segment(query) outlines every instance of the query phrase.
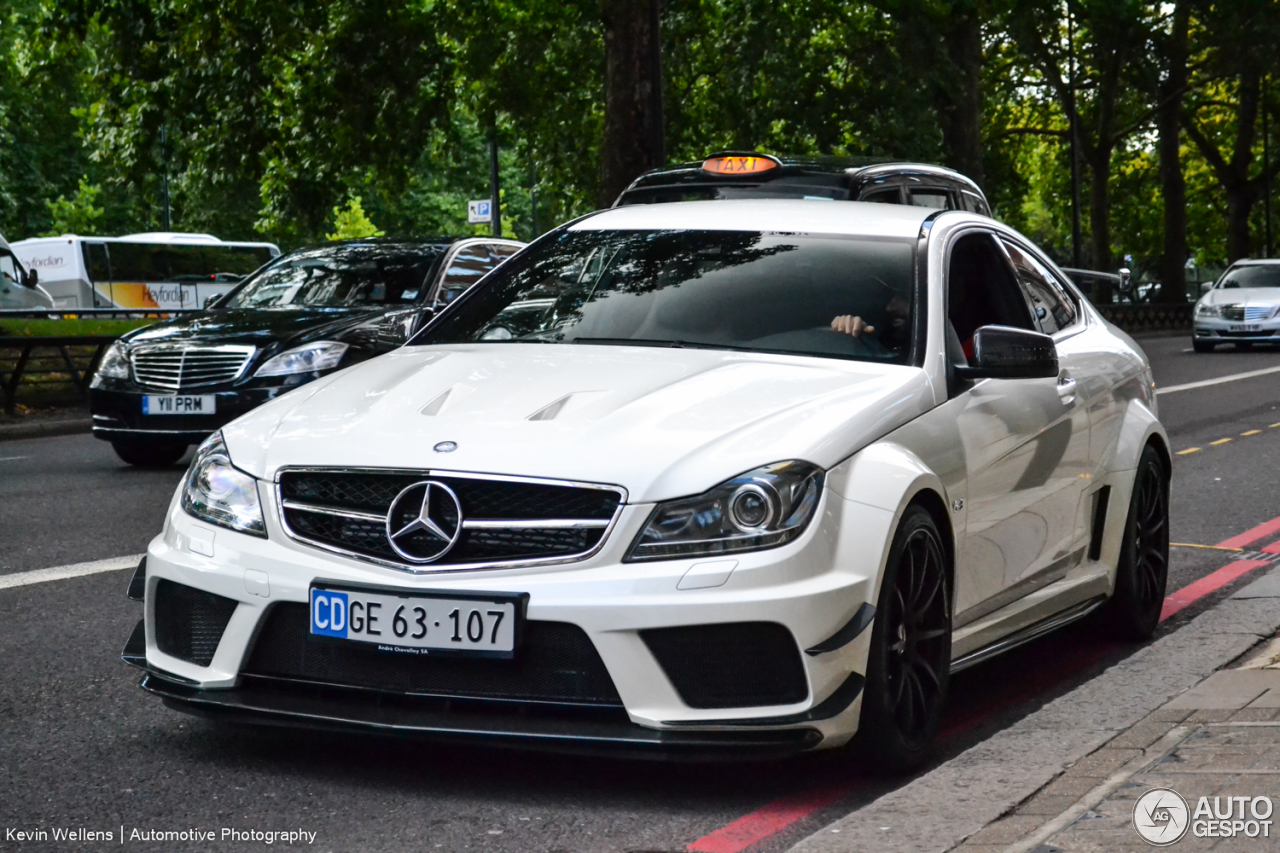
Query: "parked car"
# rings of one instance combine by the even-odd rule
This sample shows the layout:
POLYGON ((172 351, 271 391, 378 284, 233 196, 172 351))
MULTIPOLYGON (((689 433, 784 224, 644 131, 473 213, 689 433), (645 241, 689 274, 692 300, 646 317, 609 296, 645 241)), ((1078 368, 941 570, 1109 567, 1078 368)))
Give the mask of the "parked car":
POLYGON ((39 309, 53 307, 53 302, 48 293, 39 283, 38 273, 33 269, 27 269, 18 259, 4 237, 0 234, 0 309, 39 309))
POLYGON ((568 749, 773 755, 841 746, 858 732, 868 767, 896 771, 923 763, 944 711, 949 674, 1098 610, 1099 624, 1126 638, 1149 637, 1159 619, 1167 576, 1170 455, 1147 358, 1130 338, 1107 324, 1043 253, 1016 231, 975 213, 913 207, 756 200, 686 203, 621 206, 554 229, 443 310, 404 347, 257 408, 202 443, 131 586, 147 603, 123 656, 147 671, 141 686, 174 708, 250 721, 568 749), (505 335, 489 334, 508 310, 543 302, 505 335))
POLYGON ((136 466, 165 466, 178 461, 188 448, 236 417, 303 384, 387 350, 387 315, 413 307, 415 318, 450 301, 524 246, 516 241, 470 238, 423 240, 352 240, 299 250, 275 260, 200 313, 159 323, 127 334, 108 349, 92 381, 90 399, 94 436, 111 442, 120 459, 136 466))
POLYGON ((1233 343, 1238 350, 1247 350, 1257 343, 1280 344, 1280 259, 1244 260, 1234 262, 1197 302, 1194 311, 1192 344, 1196 353, 1212 352, 1218 344, 1233 343))
POLYGON ((209 234, 169 232, 149 232, 115 237, 88 237, 71 234, 19 241, 13 248, 29 269, 37 269, 57 308, 133 308, 186 309, 199 308, 211 297, 224 295, 246 276, 281 254, 272 243, 223 241, 209 234))
POLYGON ((966 210, 990 217, 990 206, 978 185, 957 171, 929 164, 902 162, 869 163, 847 158, 781 158, 755 152, 719 152, 701 161, 651 171, 637 178, 618 198, 614 206, 700 200, 758 198, 823 200, 849 200, 912 205, 938 209, 966 210))

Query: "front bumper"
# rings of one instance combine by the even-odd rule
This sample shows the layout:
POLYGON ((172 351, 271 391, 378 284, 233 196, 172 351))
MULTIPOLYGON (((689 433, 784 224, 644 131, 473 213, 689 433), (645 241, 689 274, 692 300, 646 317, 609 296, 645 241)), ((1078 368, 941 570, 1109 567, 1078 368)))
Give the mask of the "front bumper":
POLYGON ((1218 318, 1204 318, 1196 317, 1193 321, 1193 334, 1196 339, 1222 343, 1236 342, 1275 343, 1280 344, 1280 317, 1262 321, 1245 322, 1241 321, 1229 321, 1218 318), (1250 327, 1246 332, 1245 327, 1250 327))
POLYGON ((164 437, 196 444, 231 421, 293 388, 279 386, 274 387, 255 387, 206 391, 216 398, 216 413, 209 415, 143 415, 142 410, 143 397, 152 392, 129 388, 96 388, 90 390, 90 404, 93 436, 108 441, 144 436, 164 437))
POLYGON ((413 574, 329 554, 287 539, 274 512, 272 489, 262 488, 269 534, 266 540, 204 525, 172 505, 164 533, 152 542, 147 555, 145 632, 135 636, 125 659, 148 670, 142 686, 176 708, 265 723, 395 733, 561 750, 636 751, 655 756, 675 753, 702 757, 782 754, 844 744, 856 729, 870 632, 841 633, 872 598, 883 555, 867 541, 888 542, 892 514, 826 493, 816 521, 800 539, 781 548, 735 556, 736 566, 721 587, 679 590, 685 572, 706 558, 630 564, 620 562, 652 507, 629 505, 601 550, 582 562, 552 567, 413 574), (608 707, 452 695, 264 676, 248 667, 273 605, 308 602, 310 586, 316 579, 423 590, 529 593, 528 621, 567 623, 582 630, 601 659, 620 701, 608 707), (790 704, 746 707, 690 707, 640 634, 646 629, 760 622, 784 625, 796 643, 807 684, 805 699, 790 704), (234 609, 206 667, 163 653, 156 643, 156 588, 163 579, 234 600, 234 609))

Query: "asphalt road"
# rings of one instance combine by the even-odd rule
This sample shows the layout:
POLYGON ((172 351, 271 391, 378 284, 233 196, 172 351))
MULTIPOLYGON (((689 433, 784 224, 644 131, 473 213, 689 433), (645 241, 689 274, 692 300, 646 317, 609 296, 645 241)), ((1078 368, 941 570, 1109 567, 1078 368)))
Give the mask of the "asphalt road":
MULTIPOLYGON (((141 609, 122 595, 128 572, 109 573, 0 590, 0 849, 64 850, 117 848, 122 825, 128 850, 264 850, 263 841, 144 842, 127 840, 133 830, 303 830, 317 834, 310 850, 464 850, 587 853, 702 850, 774 853, 898 783, 867 777, 843 754, 810 756, 781 763, 697 766, 576 758, 435 746, 376 739, 234 728, 171 712, 136 688, 137 677, 117 656, 141 609), (54 826, 115 833, 114 842, 17 842, 6 830, 49 830, 54 826), (722 828, 753 814, 733 832, 722 828)), ((119 464, 107 445, 84 435, 0 443, 0 575, 141 552, 158 528, 182 469, 145 473, 119 464)), ((1160 395, 1160 409, 1176 451, 1196 450, 1176 457, 1172 515, 1173 553, 1170 589, 1180 588, 1225 566, 1231 554, 1204 548, 1280 515, 1274 474, 1280 466, 1280 395, 1280 372, 1160 395)), ((1079 625, 956 677, 940 758, 952 756, 1135 650, 1106 642, 1079 625)), ((1166 388, 1280 365, 1280 352, 1191 354, 1187 337, 1144 339, 1159 386, 1166 388)), ((1160 632, 1172 631, 1231 588, 1226 586, 1163 623, 1160 632)))

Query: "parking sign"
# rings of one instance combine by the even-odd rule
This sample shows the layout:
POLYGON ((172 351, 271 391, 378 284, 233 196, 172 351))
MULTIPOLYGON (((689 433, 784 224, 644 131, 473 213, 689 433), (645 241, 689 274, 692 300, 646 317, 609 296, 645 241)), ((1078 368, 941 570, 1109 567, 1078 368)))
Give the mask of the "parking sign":
POLYGON ((472 200, 468 201, 468 224, 479 224, 491 222, 491 199, 483 199, 481 200, 472 200))

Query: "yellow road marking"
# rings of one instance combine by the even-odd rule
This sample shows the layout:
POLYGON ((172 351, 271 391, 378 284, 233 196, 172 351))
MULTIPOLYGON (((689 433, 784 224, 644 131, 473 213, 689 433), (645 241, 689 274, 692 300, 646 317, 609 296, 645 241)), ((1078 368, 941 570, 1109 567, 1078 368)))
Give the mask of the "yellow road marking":
POLYGON ((1193 453, 1198 452, 1202 449, 1198 447, 1193 447, 1177 452, 1176 455, 1187 455, 1193 453))
POLYGON ((1196 548, 1201 549, 1215 550, 1237 552, 1243 551, 1245 549, 1237 548, 1187 543, 1169 542, 1171 546, 1196 548))
POLYGON ((1269 428, 1276 428, 1280 427, 1280 423, 1274 423, 1270 425, 1269 424, 1269 428))
POLYGON ((1214 441, 1210 442, 1210 445, 1215 446, 1224 444, 1232 441, 1232 438, 1224 438, 1214 441))
POLYGON ((1262 431, 1258 429, 1251 430, 1241 433, 1241 436, 1250 436, 1258 434, 1262 431))

